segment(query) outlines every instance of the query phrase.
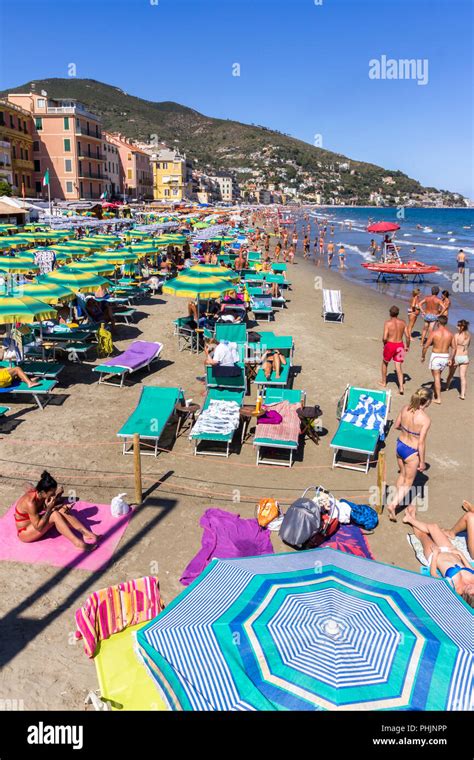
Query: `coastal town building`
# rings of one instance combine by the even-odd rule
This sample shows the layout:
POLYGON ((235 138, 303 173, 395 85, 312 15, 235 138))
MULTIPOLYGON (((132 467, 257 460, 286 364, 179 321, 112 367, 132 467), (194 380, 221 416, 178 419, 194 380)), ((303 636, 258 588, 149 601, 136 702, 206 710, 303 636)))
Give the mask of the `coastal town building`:
POLYGON ((223 173, 215 173, 217 174, 211 175, 211 179, 216 182, 220 190, 221 201, 232 202, 237 195, 237 188, 232 177, 223 173))
POLYGON ((103 150, 105 161, 106 189, 106 199, 118 198, 123 191, 124 185, 123 181, 124 176, 121 165, 119 150, 116 144, 111 141, 108 133, 104 130, 103 150))
POLYGON ((1 170, 1 178, 9 182, 15 195, 31 195, 34 187, 33 138, 33 121, 29 111, 7 99, 1 98, 0 103, 0 136, 2 161, 1 170))
POLYGON ((153 169, 153 195, 155 200, 159 200, 180 201, 191 196, 192 192, 192 166, 185 156, 175 149, 163 148, 154 153, 151 158, 153 169))
POLYGON ((153 173, 149 155, 137 145, 120 134, 106 132, 106 140, 118 148, 118 155, 120 160, 121 190, 122 194, 132 200, 142 201, 151 199, 153 196, 153 173))
POLYGON ((30 114, 33 121, 32 137, 34 186, 33 193, 36 197, 48 197, 48 187, 43 184, 43 179, 48 171, 51 198, 65 200, 100 198, 105 188, 104 157, 102 151, 102 131, 100 118, 89 111, 84 105, 73 99, 55 99, 48 97, 47 91, 24 93, 9 93, 8 100, 30 114))

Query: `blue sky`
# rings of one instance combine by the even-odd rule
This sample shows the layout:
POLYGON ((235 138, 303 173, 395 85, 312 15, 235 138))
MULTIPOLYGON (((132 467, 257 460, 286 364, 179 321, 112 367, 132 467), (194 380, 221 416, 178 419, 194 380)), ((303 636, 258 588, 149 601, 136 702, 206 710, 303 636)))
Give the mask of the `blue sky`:
POLYGON ((88 77, 119 86, 127 92, 151 100, 173 100, 213 116, 269 126, 312 143, 316 134, 321 134, 323 147, 354 158, 401 170, 427 184, 464 193, 473 198, 472 137, 473 126, 472 13, 470 0, 315 0, 270 0, 40 0, 0 0, 0 85, 2 89, 36 78, 68 76, 68 63, 76 63, 78 77, 88 77), (428 83, 423 86, 412 80, 375 80, 368 78, 369 61, 384 56, 395 59, 428 59, 428 83), (232 64, 240 63, 240 77, 232 76, 232 64), (18 14, 22 20, 19 34, 18 14))

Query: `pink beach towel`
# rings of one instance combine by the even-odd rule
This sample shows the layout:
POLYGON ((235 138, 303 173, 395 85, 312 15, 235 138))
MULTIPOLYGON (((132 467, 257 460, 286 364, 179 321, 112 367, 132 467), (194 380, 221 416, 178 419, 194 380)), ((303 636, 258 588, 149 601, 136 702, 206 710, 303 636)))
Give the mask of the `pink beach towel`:
POLYGON ((0 520, 0 560, 21 562, 29 564, 44 564, 56 567, 71 567, 91 571, 98 570, 107 564, 124 533, 133 513, 131 510, 126 516, 118 518, 112 517, 109 504, 100 504, 77 501, 70 513, 76 515, 89 529, 103 537, 96 549, 89 553, 81 553, 76 547, 53 528, 44 537, 33 543, 23 543, 18 539, 14 517, 14 504, 0 520))
POLYGON ((297 444, 300 432, 300 420, 297 414, 297 409, 300 408, 300 404, 291 404, 287 400, 267 407, 270 410, 274 410, 280 414, 282 418, 281 424, 258 424, 255 439, 272 439, 278 441, 293 441, 297 444))

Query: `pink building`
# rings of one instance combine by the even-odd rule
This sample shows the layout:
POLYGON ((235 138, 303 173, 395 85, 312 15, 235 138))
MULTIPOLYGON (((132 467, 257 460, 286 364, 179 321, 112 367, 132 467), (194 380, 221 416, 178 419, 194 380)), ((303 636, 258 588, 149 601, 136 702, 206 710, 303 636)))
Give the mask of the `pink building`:
POLYGON ((105 132, 105 139, 118 147, 121 167, 121 193, 133 200, 153 199, 153 173, 149 155, 133 143, 129 141, 122 135, 105 132))
POLYGON ((72 99, 50 99, 43 90, 40 94, 33 92, 24 94, 12 93, 8 95, 8 100, 30 112, 33 118, 33 135, 34 189, 37 196, 47 198, 48 189, 41 184, 46 171, 49 170, 51 198, 64 200, 87 199, 99 199, 106 189, 105 162, 102 145, 103 139, 100 118, 87 110, 83 105, 72 99))

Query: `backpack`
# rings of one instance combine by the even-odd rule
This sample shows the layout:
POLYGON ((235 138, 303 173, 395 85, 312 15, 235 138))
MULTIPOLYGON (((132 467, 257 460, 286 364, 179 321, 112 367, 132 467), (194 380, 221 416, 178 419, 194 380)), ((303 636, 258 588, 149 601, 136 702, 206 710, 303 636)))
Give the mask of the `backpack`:
POLYGON ((351 523, 367 531, 373 531, 379 522, 377 513, 373 508, 368 505, 359 504, 355 504, 351 502, 347 502, 351 507, 351 523))
POLYGON ((301 497, 290 505, 283 519, 279 534, 282 541, 296 549, 305 549, 317 545, 314 538, 319 534, 322 540, 331 526, 331 534, 338 526, 335 510, 336 499, 322 487, 313 486, 306 489, 301 497), (323 510, 318 501, 318 497, 323 497, 329 511, 323 510), (315 495, 312 500, 306 495, 311 489, 315 489, 315 495))

